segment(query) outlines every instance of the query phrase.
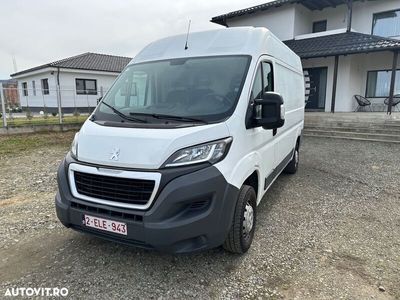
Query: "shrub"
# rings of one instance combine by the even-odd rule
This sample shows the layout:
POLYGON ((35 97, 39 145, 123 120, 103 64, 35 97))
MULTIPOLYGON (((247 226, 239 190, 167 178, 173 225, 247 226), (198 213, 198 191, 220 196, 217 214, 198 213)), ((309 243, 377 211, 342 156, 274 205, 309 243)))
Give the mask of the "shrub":
POLYGON ((33 118, 33 115, 31 111, 29 110, 31 109, 27 109, 26 114, 27 119, 30 120, 33 118))

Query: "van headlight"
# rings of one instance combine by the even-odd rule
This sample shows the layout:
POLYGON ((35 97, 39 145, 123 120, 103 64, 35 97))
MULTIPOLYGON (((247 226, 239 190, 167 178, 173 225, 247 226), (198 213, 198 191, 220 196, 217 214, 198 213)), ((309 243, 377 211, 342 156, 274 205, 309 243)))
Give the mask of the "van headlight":
POLYGON ((207 162, 212 164, 216 163, 224 158, 229 150, 232 140, 232 136, 224 139, 207 143, 194 146, 182 149, 176 152, 164 163, 163 167, 173 167, 182 166, 200 163, 207 162))
POLYGON ((79 133, 80 132, 76 133, 72 143, 71 146, 71 154, 73 158, 77 159, 78 147, 78 139, 79 133))

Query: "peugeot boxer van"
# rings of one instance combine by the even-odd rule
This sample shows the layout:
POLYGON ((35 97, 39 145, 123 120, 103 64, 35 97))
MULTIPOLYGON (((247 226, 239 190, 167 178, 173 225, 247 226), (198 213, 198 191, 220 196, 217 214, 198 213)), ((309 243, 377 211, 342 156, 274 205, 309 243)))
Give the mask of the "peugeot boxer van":
POLYGON ((55 198, 58 219, 67 227, 113 241, 125 243, 145 248, 177 253, 197 251, 222 246, 233 253, 243 253, 248 250, 254 237, 257 221, 257 207, 265 194, 282 171, 293 174, 298 169, 305 100, 304 82, 300 58, 265 28, 240 27, 193 33, 165 38, 148 45, 129 63, 75 137, 70 150, 58 169, 58 192, 55 198))

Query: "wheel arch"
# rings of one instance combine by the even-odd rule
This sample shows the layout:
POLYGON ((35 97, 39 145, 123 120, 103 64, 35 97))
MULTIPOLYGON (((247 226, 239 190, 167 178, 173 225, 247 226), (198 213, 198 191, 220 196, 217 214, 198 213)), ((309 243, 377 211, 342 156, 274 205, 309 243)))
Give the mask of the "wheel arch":
POLYGON ((243 185, 247 185, 253 187, 253 188, 255 191, 257 198, 258 199, 260 187, 259 172, 256 170, 254 170, 253 173, 250 174, 243 183, 243 185))

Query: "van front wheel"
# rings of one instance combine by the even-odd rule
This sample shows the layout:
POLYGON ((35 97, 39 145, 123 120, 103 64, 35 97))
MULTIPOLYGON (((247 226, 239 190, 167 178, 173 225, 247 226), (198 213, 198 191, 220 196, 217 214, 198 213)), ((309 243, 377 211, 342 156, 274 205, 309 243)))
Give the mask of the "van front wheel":
POLYGON ((299 150, 297 145, 296 147, 293 156, 291 160, 288 164, 284 170, 284 173, 290 174, 294 174, 297 172, 299 163, 299 150))
POLYGON ((241 254, 247 252, 251 245, 254 235, 256 224, 256 194, 253 187, 245 185, 243 185, 239 192, 232 223, 230 230, 226 239, 223 246, 225 250, 234 253, 241 254))

